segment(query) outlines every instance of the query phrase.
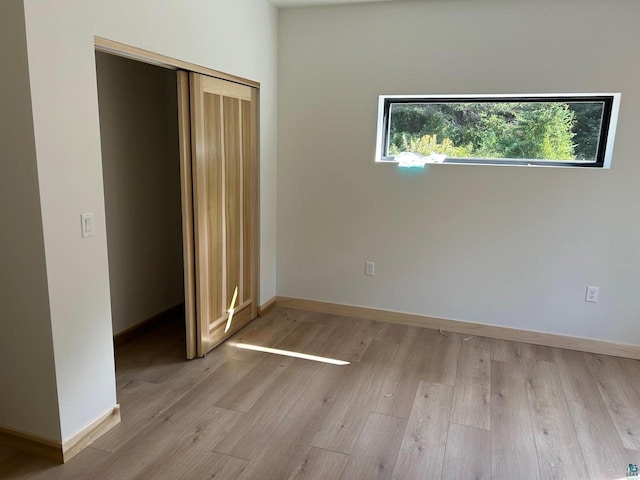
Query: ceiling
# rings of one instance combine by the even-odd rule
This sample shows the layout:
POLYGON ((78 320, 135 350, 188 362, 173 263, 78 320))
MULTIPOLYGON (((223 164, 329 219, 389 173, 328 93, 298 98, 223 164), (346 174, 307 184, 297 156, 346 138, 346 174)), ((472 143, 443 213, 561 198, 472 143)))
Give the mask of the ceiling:
POLYGON ((267 0, 272 4, 278 7, 294 7, 307 6, 330 5, 344 4, 363 3, 368 3, 386 1, 395 1, 393 0, 267 0))

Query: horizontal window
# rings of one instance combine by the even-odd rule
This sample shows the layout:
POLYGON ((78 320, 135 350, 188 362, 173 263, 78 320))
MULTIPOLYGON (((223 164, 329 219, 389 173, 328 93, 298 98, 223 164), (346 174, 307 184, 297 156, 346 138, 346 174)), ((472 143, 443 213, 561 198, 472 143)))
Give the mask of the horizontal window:
POLYGON ((620 93, 607 94, 482 95, 470 95, 380 96, 379 105, 376 162, 395 162, 405 166, 422 165, 429 163, 486 164, 609 168, 611 160, 620 93))

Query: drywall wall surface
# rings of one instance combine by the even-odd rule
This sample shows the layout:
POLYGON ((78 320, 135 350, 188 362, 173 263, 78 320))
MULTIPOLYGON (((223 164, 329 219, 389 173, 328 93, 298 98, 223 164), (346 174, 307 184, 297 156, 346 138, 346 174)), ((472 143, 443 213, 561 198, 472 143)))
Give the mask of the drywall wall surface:
MULTIPOLYGON (((158 2, 154 0, 25 0, 25 15, 35 138, 48 280, 62 437, 66 439, 114 406, 116 401, 104 202, 95 62, 93 39, 96 35, 248 78, 261 82, 261 187, 262 215, 261 256, 273 259, 275 250, 275 199, 277 10, 262 0, 203 0, 158 2), (95 236, 82 240, 80 233, 80 215, 83 211, 95 214, 95 236)), ((269 261, 262 260, 261 295, 267 298, 275 292, 275 273, 269 261)))
POLYGON ((104 186, 112 319, 114 333, 119 333, 184 301, 179 157, 177 111, 177 79, 175 71, 99 52, 96 55, 103 177, 104 186))
POLYGON ((279 19, 278 272, 277 294, 553 333, 640 344, 640 252, 638 132, 640 128, 640 31, 637 27, 640 5, 636 0, 595 1, 459 0, 452 2, 398 2, 281 10, 279 19), (622 102, 611 170, 455 165, 432 165, 420 171, 374 164, 378 96, 382 94, 533 93, 622 92, 622 102), (600 286, 600 303, 585 303, 586 285, 600 286), (364 261, 376 261, 375 277, 364 276, 364 261))
POLYGON ((60 432, 51 329, 41 214, 30 96, 23 1, 8 0, 0 4, 0 86, 0 187, 0 304, 2 308, 0 325, 0 425, 55 440, 60 440, 60 432))

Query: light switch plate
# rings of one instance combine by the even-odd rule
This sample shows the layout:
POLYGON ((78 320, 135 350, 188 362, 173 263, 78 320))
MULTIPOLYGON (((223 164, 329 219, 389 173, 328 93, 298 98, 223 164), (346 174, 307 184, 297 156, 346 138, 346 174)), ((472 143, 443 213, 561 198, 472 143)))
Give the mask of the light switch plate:
POLYGON ((375 263, 370 261, 367 261, 365 264, 365 275, 372 276, 376 275, 375 274, 375 263))
POLYGON ((85 213, 81 215, 81 230, 82 238, 85 238, 94 236, 94 213, 85 213))

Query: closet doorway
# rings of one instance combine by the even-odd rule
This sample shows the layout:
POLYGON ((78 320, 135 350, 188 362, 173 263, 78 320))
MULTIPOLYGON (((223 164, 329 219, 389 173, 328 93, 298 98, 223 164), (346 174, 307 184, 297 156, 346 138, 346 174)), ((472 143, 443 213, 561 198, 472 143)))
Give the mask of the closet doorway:
MULTIPOLYGON (((98 71, 102 60, 97 57, 127 57, 156 71, 169 104, 149 108, 158 108, 156 117, 147 122, 139 118, 132 127, 143 134, 149 129, 162 130, 165 121, 166 134, 158 135, 152 165, 133 167, 134 174, 129 178, 118 180, 138 185, 143 191, 148 179, 162 174, 166 176, 164 195, 155 198, 163 207, 149 200, 150 209, 161 212, 158 216, 168 228, 148 237, 149 246, 165 242, 168 248, 161 265, 170 271, 163 294, 155 294, 157 304, 174 302, 177 296, 176 281, 180 283, 181 296, 184 301, 187 359, 204 355, 257 316, 258 282, 258 105, 259 85, 250 81, 108 40, 95 37, 98 71), (180 248, 181 261, 176 260, 176 243, 180 248)), ((106 190, 108 178, 105 170, 105 196, 108 230, 121 219, 113 221, 117 212, 106 190)), ((139 96, 144 97, 160 85, 145 85, 139 87, 139 96)), ((116 242, 114 231, 108 234, 109 257, 116 242)), ((119 286, 114 289, 113 269, 110 261, 110 272, 112 287, 112 306, 119 286)), ((101 120, 104 112, 101 94, 101 120)), ((135 228, 136 222, 132 220, 129 226, 135 228)), ((147 278, 152 283, 160 278, 147 278)), ((116 324, 114 307, 114 332, 116 324)), ((140 247, 143 255, 148 252, 140 247)))

